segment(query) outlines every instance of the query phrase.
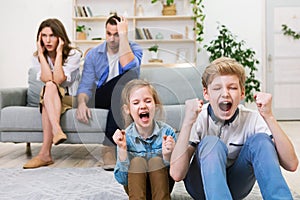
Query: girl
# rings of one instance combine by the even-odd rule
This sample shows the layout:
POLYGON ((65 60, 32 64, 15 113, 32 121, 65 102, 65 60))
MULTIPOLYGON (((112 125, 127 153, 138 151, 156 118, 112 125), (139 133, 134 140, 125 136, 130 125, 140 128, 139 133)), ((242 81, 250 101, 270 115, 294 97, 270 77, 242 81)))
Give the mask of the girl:
POLYGON ((37 75, 37 79, 45 83, 40 95, 40 111, 42 114, 43 138, 43 143, 39 154, 26 163, 23 167, 24 169, 31 168, 36 168, 53 164, 53 161, 51 155, 51 149, 52 143, 57 145, 65 141, 67 137, 63 132, 60 123, 60 116, 68 109, 72 108, 72 95, 76 94, 77 87, 79 79, 79 72, 81 53, 76 49, 70 46, 70 41, 63 25, 58 19, 47 19, 40 24, 37 35, 37 50, 34 54, 33 59, 33 67, 39 67, 40 69, 37 75))
POLYGON ((157 109, 162 111, 162 106, 157 93, 153 86, 145 81, 136 79, 127 83, 122 91, 123 111, 123 115, 125 120, 126 130, 117 130, 112 137, 117 145, 117 154, 118 154, 116 166, 114 172, 115 177, 118 182, 123 185, 130 199, 170 199, 170 194, 175 181, 169 179, 169 162, 172 151, 175 145, 176 136, 173 128, 163 122, 154 120, 157 109))

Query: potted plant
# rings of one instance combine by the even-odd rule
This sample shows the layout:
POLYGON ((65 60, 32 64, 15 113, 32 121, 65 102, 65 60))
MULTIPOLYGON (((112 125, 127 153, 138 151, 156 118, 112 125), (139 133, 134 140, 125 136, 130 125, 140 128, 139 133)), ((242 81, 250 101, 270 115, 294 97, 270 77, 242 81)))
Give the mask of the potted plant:
POLYGON ((90 29, 92 28, 87 27, 84 25, 77 25, 76 30, 77 40, 86 40, 88 35, 88 31, 92 30, 90 29))
POLYGON ((254 91, 260 91, 260 82, 256 79, 255 75, 255 71, 257 71, 256 65, 260 63, 255 57, 255 51, 245 47, 245 41, 237 41, 237 38, 229 31, 225 25, 218 25, 219 34, 216 39, 212 40, 208 45, 203 45, 209 53, 210 51, 210 56, 209 60, 212 61, 218 58, 223 56, 232 58, 244 66, 247 74, 245 86, 245 102, 250 103, 254 101, 254 91))
POLYGON ((174 0, 151 0, 151 3, 156 3, 154 2, 160 1, 162 3, 163 7, 162 14, 165 15, 176 15, 176 3, 175 5, 174 0))
POLYGON ((148 48, 148 50, 151 54, 151 59, 156 60, 154 59, 158 59, 158 50, 159 46, 156 44, 154 44, 154 45, 148 48))

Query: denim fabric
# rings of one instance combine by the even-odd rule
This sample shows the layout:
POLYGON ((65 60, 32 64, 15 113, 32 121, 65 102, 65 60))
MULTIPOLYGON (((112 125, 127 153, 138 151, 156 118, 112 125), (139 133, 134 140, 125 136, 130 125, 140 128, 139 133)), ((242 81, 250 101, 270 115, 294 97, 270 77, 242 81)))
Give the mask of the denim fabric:
POLYGON ((234 164, 230 167, 226 168, 227 147, 217 136, 208 136, 203 139, 198 146, 194 157, 187 175, 184 181, 187 190, 194 199, 243 199, 249 194, 256 180, 257 180, 263 197, 265 199, 292 199, 291 193, 283 177, 281 172, 277 155, 274 145, 270 137, 266 134, 262 133, 258 133, 248 138, 234 164))
MULTIPOLYGON (((126 130, 126 137, 128 157, 127 161, 121 162, 118 158, 114 172, 115 177, 118 182, 123 185, 128 185, 128 171, 130 160, 134 157, 142 157, 148 160, 153 157, 157 156, 162 157, 162 139, 164 135, 169 135, 173 137, 176 142, 176 136, 173 128, 166 124, 160 121, 156 121, 154 129, 152 135, 145 139, 142 138, 137 131, 133 122, 126 130)), ((168 162, 164 161, 166 165, 170 164, 168 162)), ((119 148, 116 149, 119 151, 119 148)))

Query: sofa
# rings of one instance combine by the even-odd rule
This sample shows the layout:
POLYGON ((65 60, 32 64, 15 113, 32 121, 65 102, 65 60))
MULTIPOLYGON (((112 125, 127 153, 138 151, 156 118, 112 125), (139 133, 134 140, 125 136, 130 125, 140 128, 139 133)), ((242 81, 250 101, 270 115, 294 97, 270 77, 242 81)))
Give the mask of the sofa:
MULTIPOLYGON (((40 89, 44 84, 36 79, 36 68, 30 68, 28 72, 28 87, 24 88, 0 88, 0 142, 27 143, 27 153, 30 154, 30 143, 42 143, 42 128, 41 115, 38 108, 39 95, 40 89)), ((201 74, 200 70, 188 64, 180 67, 165 67, 153 65, 153 66, 142 67, 140 78, 151 82, 157 90, 163 104, 164 114, 164 121, 169 124, 179 133, 184 114, 184 104, 186 99, 195 98, 202 98, 201 74)), ((63 131, 67 134, 68 138, 66 143, 70 143, 101 144, 105 137, 105 132, 106 119, 108 111, 104 109, 96 109, 91 106, 92 118, 89 124, 80 123, 76 118, 76 108, 71 109, 61 116, 61 123, 63 131)))

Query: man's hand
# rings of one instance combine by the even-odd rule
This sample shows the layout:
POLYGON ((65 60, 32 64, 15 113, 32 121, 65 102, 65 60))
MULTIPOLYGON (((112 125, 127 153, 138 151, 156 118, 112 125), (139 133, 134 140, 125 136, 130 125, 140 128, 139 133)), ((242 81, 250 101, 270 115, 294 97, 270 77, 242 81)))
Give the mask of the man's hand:
POLYGON ((273 115, 272 112, 272 95, 268 93, 258 92, 258 93, 254 95, 255 102, 257 106, 259 112, 263 118, 265 118, 273 115))
POLYGON ((79 104, 76 112, 76 116, 78 120, 82 122, 88 124, 89 122, 90 117, 91 119, 91 112, 89 108, 88 108, 84 102, 83 102, 79 104))
POLYGON ((118 32, 119 35, 123 34, 127 34, 128 30, 128 23, 127 19, 123 16, 121 16, 120 19, 121 19, 120 22, 116 20, 118 32))

